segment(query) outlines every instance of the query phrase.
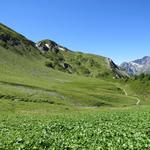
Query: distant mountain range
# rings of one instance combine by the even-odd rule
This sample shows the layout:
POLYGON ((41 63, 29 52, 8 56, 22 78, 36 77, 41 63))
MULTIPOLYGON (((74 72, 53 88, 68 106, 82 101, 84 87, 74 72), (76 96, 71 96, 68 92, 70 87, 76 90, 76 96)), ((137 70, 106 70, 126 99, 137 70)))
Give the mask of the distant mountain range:
POLYGON ((120 65, 120 67, 124 69, 128 74, 133 75, 138 75, 142 73, 150 73, 150 56, 147 56, 143 57, 143 58, 128 62, 125 62, 120 65))

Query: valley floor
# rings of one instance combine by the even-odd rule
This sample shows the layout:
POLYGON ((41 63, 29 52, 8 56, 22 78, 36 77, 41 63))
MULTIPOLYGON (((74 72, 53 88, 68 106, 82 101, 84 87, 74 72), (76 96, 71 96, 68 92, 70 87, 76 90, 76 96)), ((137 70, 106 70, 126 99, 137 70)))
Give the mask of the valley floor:
POLYGON ((150 111, 149 106, 139 106, 120 108, 115 108, 105 107, 99 108, 79 107, 57 106, 53 104, 20 102, 13 102, 9 100, 4 100, 4 99, 0 101, 0 149, 7 149, 12 150, 23 149, 60 150, 64 149, 69 150, 85 149, 85 150, 118 149, 116 150, 126 149, 137 150, 150 149, 150 136, 149 132, 150 126, 149 124, 150 120, 150 111))

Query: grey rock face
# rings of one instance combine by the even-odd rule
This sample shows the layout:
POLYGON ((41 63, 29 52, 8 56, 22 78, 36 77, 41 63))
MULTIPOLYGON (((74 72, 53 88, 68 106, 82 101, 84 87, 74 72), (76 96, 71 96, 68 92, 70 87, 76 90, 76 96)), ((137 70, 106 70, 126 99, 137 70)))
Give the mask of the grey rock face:
POLYGON ((121 70, 121 68, 114 63, 110 58, 107 58, 108 62, 108 63, 110 67, 114 73, 115 74, 115 78, 129 78, 130 77, 125 71, 121 70))
POLYGON ((150 73, 150 56, 146 56, 141 59, 138 59, 130 62, 126 62, 122 63, 120 67, 124 69, 128 74, 133 75, 137 75, 143 73, 150 73))
POLYGON ((53 41, 49 40, 43 40, 38 42, 37 41, 36 46, 40 51, 45 52, 49 51, 50 49, 52 52, 56 52, 56 53, 60 51, 68 51, 68 49, 64 47, 59 45, 53 41))

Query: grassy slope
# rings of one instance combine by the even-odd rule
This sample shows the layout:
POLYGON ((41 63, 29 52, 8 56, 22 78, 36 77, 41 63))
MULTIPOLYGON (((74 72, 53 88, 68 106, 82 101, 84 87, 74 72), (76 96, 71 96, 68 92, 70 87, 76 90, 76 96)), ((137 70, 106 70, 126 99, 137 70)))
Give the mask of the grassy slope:
POLYGON ((135 104, 136 99, 129 97, 125 96, 123 90, 115 83, 93 78, 88 77, 84 77, 76 75, 69 75, 69 74, 53 70, 48 68, 43 65, 46 58, 40 56, 34 57, 32 55, 26 56, 20 56, 19 54, 15 53, 8 49, 0 48, 1 53, 0 56, 0 92, 1 98, 22 101, 46 102, 53 104, 62 105, 66 105, 89 106, 101 106, 105 105, 112 106, 116 106, 131 105, 135 104))
POLYGON ((107 75, 112 76, 112 72, 105 57, 89 54, 82 53, 78 52, 62 52, 65 59, 66 59, 67 63, 72 64, 70 65, 74 67, 72 68, 76 68, 77 72, 82 75, 83 74, 82 69, 82 65, 83 67, 88 69, 90 73, 89 72, 89 76, 93 77, 97 77, 98 79, 98 77, 102 78, 104 74, 105 76, 107 72, 107 75), (78 63, 82 63, 81 64, 79 67, 78 63))
POLYGON ((137 80, 129 80, 126 85, 125 87, 128 93, 133 96, 135 97, 135 96, 139 98, 141 100, 141 104, 148 105, 150 104, 150 100, 149 102, 150 98, 150 80, 143 81, 137 80))
POLYGON ((91 54, 88 54, 80 52, 74 52, 67 49, 63 50, 65 51, 59 49, 57 46, 56 42, 54 47, 53 43, 54 45, 53 41, 48 40, 44 40, 39 44, 38 42, 38 47, 44 49, 45 45, 45 44, 49 45, 49 49, 46 50, 43 55, 47 58, 46 65, 47 66, 56 70, 59 70, 64 72, 68 72, 72 74, 76 74, 84 76, 100 78, 108 78, 114 76, 115 76, 115 74, 112 70, 109 63, 107 58, 105 57, 100 56, 91 54))
MULTIPOLYGON (((4 39, 0 40, 4 44, 0 43, 3 47, 0 46, 0 98, 18 101, 41 102, 47 102, 51 104, 71 106, 73 105, 80 106, 88 106, 92 107, 99 106, 116 106, 135 105, 136 99, 132 97, 125 95, 122 85, 111 80, 110 81, 106 80, 99 79, 87 77, 83 77, 78 75, 72 75, 58 71, 52 69, 45 66, 46 58, 42 56, 38 50, 34 46, 34 44, 23 36, 8 28, 0 24, 0 35, 4 39)), ((63 55, 67 61, 73 65, 75 64, 74 60, 82 62, 86 68, 90 68, 89 60, 93 59, 94 63, 99 61, 98 67, 100 68, 100 72, 108 72, 110 71, 107 67, 105 58, 93 55, 79 53, 67 52, 68 53, 63 53, 63 55)), ((93 74, 96 74, 97 69, 96 65, 92 66, 93 74)))

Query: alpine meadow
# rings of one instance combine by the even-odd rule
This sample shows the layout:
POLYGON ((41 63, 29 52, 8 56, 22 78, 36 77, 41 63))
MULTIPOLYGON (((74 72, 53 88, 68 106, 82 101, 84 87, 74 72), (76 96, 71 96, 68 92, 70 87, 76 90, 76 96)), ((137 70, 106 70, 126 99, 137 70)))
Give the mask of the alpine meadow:
POLYGON ((128 62, 124 62, 120 65, 116 64, 113 59, 106 56, 102 56, 97 54, 87 53, 83 51, 75 51, 50 39, 42 39, 36 42, 32 39, 29 39, 10 26, 0 23, 0 150, 146 150, 150 149, 150 60, 150 56, 140 56, 144 58, 128 62))

